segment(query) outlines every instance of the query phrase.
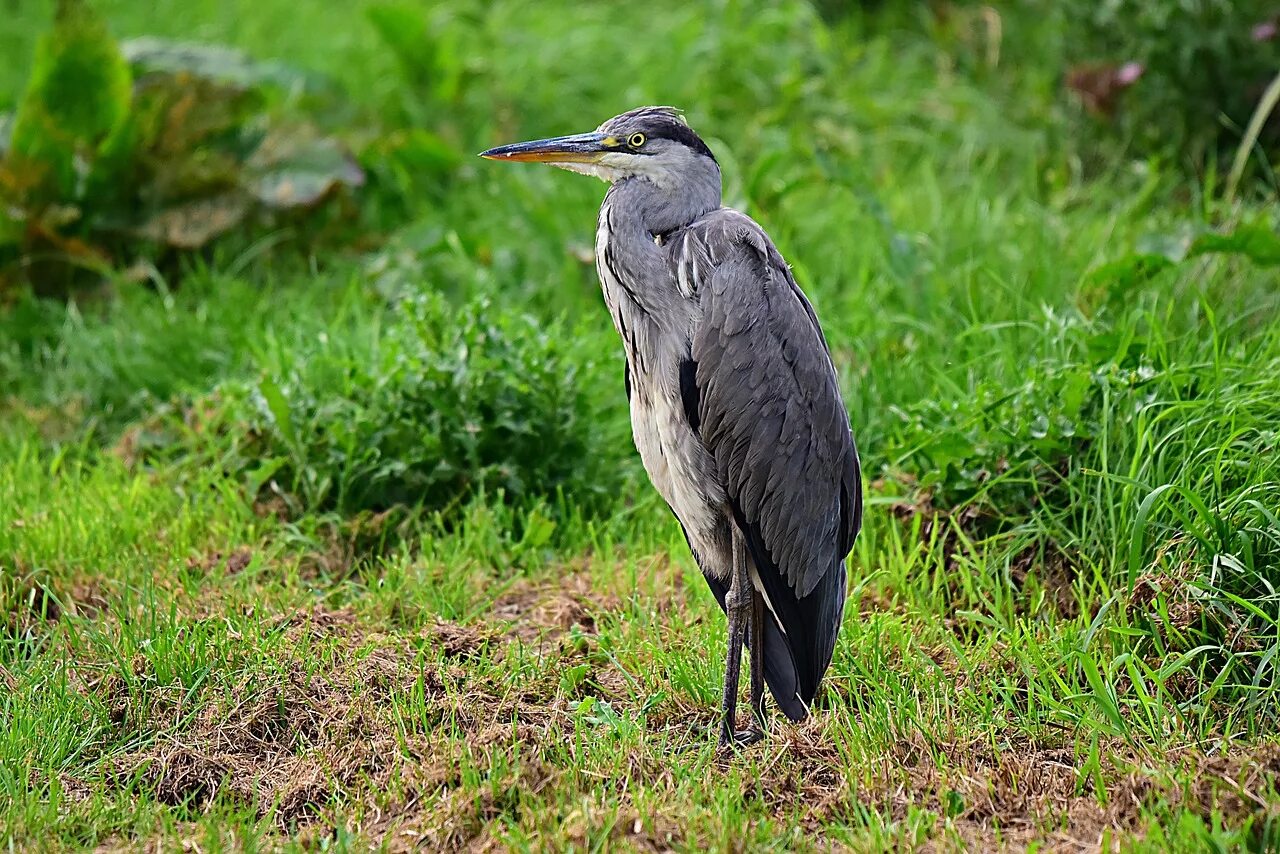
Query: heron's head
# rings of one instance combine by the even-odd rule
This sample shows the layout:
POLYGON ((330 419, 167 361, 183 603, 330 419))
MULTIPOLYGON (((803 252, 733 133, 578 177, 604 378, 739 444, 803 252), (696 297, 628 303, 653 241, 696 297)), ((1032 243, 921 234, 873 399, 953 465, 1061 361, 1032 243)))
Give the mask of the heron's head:
POLYGON ((704 178, 713 170, 718 183, 719 169, 711 150, 687 124, 678 110, 670 107, 642 107, 609 119, 592 132, 520 143, 493 148, 481 153, 482 158, 504 161, 541 162, 583 174, 593 175, 611 183, 628 178, 643 178, 659 185, 677 188, 691 180, 704 178))

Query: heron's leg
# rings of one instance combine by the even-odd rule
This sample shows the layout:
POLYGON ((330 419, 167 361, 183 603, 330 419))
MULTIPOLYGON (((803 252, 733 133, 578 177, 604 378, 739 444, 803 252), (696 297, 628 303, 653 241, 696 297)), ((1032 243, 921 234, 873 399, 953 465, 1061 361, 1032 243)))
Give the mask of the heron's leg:
POLYGON ((750 634, 750 703, 755 724, 762 736, 766 726, 764 711, 764 655, 765 605, 763 594, 753 586, 750 634))
POLYGON ((753 731, 736 732, 736 712, 743 642, 748 622, 751 617, 753 594, 747 571, 746 547, 740 531, 734 526, 732 537, 732 553, 733 563, 730 587, 726 594, 725 602, 729 634, 722 709, 723 715, 719 744, 722 748, 735 743, 749 743, 758 737, 753 731))

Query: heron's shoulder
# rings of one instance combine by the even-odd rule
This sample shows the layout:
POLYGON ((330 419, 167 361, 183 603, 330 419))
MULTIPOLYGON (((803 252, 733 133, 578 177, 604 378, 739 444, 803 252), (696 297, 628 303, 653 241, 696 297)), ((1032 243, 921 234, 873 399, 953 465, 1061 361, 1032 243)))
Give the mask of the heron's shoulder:
POLYGON ((789 272, 788 266, 762 227, 748 215, 731 208, 723 207, 708 213, 686 226, 673 242, 677 247, 679 255, 696 257, 704 264, 717 267, 731 259, 740 257, 745 251, 761 262, 789 272))
POLYGON ((700 239, 710 244, 722 245, 726 247, 734 244, 743 243, 760 249, 771 244, 762 227, 746 214, 731 208, 721 207, 702 216, 691 223, 685 228, 685 233, 696 239, 700 239))

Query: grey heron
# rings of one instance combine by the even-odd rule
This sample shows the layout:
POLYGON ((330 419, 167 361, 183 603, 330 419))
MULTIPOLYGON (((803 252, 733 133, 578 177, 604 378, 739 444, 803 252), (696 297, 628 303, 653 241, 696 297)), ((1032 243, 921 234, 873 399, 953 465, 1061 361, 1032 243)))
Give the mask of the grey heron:
POLYGON ((847 596, 845 560, 861 527, 862 501, 859 460, 827 344, 814 311, 770 238, 751 217, 722 205, 721 171, 713 152, 673 107, 642 107, 609 119, 592 132, 495 147, 480 154, 492 160, 541 162, 602 179, 610 184, 598 216, 595 257, 606 305, 622 341, 633 437, 649 478, 678 519, 694 557, 728 620, 728 639, 719 745, 754 743, 764 734, 764 683, 788 719, 804 720, 831 660, 847 596), (749 650, 752 725, 736 730, 736 708, 743 645, 749 650))

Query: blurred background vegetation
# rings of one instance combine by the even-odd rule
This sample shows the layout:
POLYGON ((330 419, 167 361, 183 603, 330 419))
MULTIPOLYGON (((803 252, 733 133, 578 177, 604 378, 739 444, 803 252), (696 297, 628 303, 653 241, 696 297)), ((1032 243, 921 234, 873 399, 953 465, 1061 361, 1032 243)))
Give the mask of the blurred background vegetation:
MULTIPOLYGON (((536 517, 536 543, 569 553, 586 547, 575 523, 639 512, 666 526, 630 447, 618 347, 601 307, 589 249, 601 186, 549 170, 492 167, 473 153, 504 141, 583 130, 640 103, 678 104, 715 149, 725 170, 725 203, 746 209, 768 228, 825 320, 861 449, 873 501, 854 576, 918 594, 977 633, 994 620, 1044 612, 1107 623, 1106 659, 1148 668, 1178 708, 1208 716, 1219 702, 1267 721, 1276 713, 1280 562, 1280 341, 1274 268, 1280 261, 1275 212, 1280 8, 1260 0, 1121 0, 1017 3, 656 0, 641 3, 210 0, 7 0, 0 38, 0 388, 4 430, 41 454, 112 460, 177 481, 217 471, 238 500, 288 524, 393 512, 454 530, 477 503, 541 510, 512 522, 518 539, 536 517)), ((1073 658, 1052 677, 1087 683, 1097 672, 1073 658)))

